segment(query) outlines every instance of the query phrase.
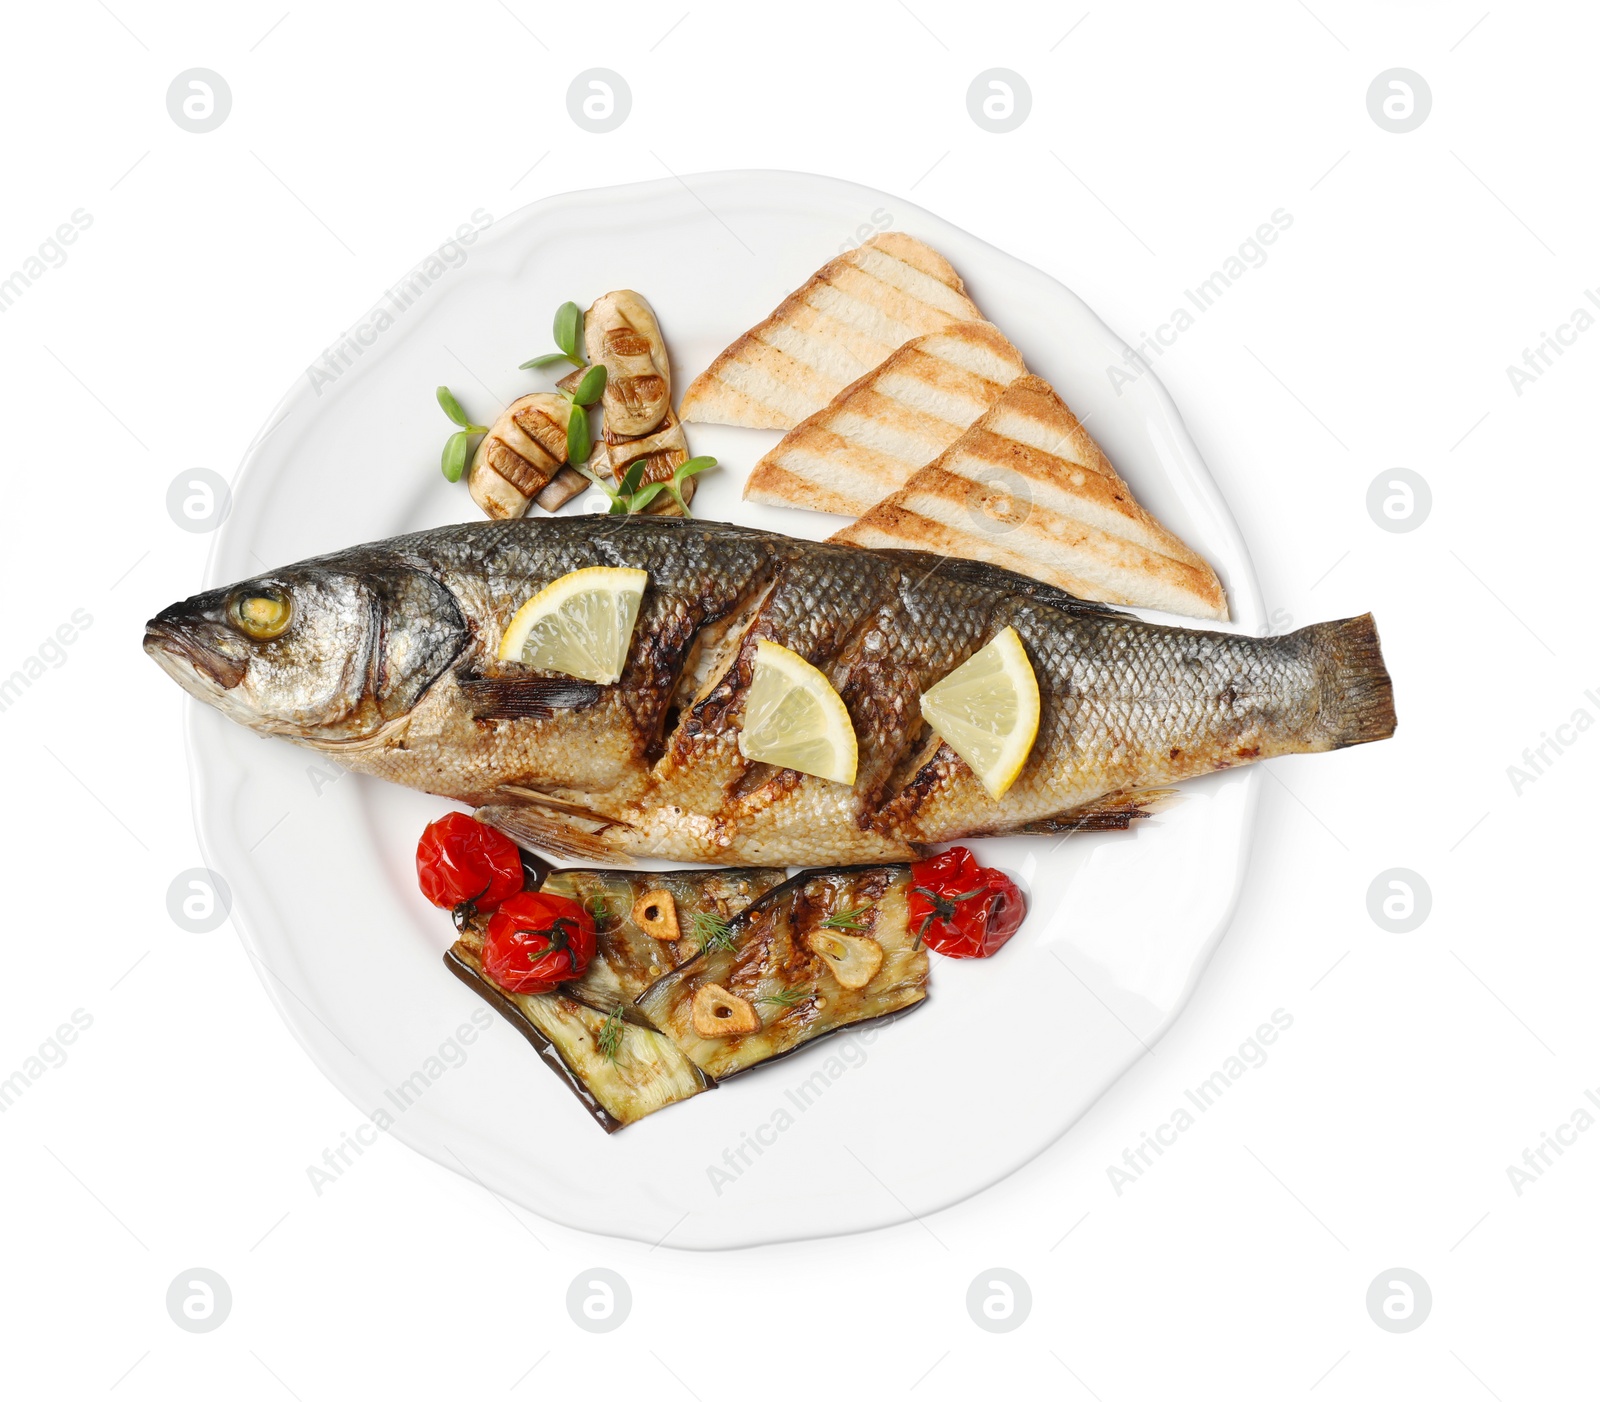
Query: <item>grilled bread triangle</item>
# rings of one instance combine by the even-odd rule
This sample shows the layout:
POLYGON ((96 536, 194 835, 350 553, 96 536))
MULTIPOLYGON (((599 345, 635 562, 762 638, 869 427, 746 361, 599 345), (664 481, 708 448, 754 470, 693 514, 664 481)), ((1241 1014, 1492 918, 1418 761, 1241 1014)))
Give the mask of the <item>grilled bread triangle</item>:
POLYGON ((842 390, 911 338, 981 316, 951 265, 929 246, 905 234, 888 231, 826 264, 768 317, 725 349, 685 390, 680 411, 684 422, 718 423, 769 429, 788 429, 825 406, 842 390))
POLYGON ((859 516, 940 455, 1026 371, 1020 352, 990 322, 968 321, 908 341, 791 431, 753 469, 743 492, 747 500, 859 516))
POLYGON ((866 547, 911 548, 995 564, 1052 583, 1085 600, 1157 609, 1188 616, 1226 621, 1229 611, 1221 584, 1211 567, 1139 505, 1108 459, 1053 388, 1036 376, 1017 379, 984 415, 936 460, 832 539, 866 547))

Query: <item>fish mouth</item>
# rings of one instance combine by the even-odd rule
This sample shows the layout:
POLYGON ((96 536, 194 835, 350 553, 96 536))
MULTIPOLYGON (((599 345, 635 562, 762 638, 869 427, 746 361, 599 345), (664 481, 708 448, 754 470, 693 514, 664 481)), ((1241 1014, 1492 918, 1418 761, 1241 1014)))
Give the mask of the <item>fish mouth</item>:
POLYGON ((241 683, 247 673, 247 663, 218 653, 181 624, 169 620, 155 619, 147 623, 143 643, 143 650, 171 672, 170 661, 180 662, 224 691, 230 690, 241 683))

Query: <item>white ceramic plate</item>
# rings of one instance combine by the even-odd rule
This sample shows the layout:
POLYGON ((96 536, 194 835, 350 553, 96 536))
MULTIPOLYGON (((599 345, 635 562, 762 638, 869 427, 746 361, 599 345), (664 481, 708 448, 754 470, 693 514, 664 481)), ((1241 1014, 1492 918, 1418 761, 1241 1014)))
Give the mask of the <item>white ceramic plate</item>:
MULTIPOLYGON (((257 737, 191 702, 189 738, 199 833, 208 863, 232 885, 234 921, 280 1012, 315 1061, 352 1102, 351 1139, 369 1143, 379 1128, 532 1211, 580 1228, 678 1247, 720 1248, 859 1231, 933 1212, 997 1182, 1058 1138, 1177 1015, 1230 917, 1246 862, 1257 780, 1245 770, 1188 784, 1180 801, 1128 834, 975 842, 979 858, 1014 871, 1031 891, 1032 915, 1002 956, 988 962, 934 961, 929 1003, 886 1029, 834 1038, 607 1138, 507 1023, 471 1021, 485 1006, 444 969, 451 924, 416 892, 413 844, 445 802, 339 771, 310 751, 257 737), (1000 1039, 1007 1049, 1001 1074, 975 1049, 1000 1039), (1050 1016, 1016 1017, 1019 997, 1050 1016)), ((922 237, 950 258, 978 303, 1090 424, 1143 503, 1218 567, 1239 629, 1259 633, 1264 616, 1257 582, 1235 525, 1170 399, 1148 371, 1117 395, 1105 370, 1124 363, 1125 345, 1060 283, 897 197, 829 178, 777 172, 731 172, 557 196, 521 210, 432 265, 416 300, 390 295, 324 371, 300 378, 246 457, 208 568, 208 588, 327 550, 476 516, 465 488, 444 483, 436 463, 448 426, 433 400, 434 386, 449 383, 480 422, 546 379, 514 367, 547 348, 553 308, 628 285, 653 302, 673 353, 675 390, 828 258, 886 226, 922 237)), ((836 518, 743 504, 742 479, 776 434, 691 425, 692 450, 717 455, 724 467, 702 478, 696 514, 821 538, 836 518)))

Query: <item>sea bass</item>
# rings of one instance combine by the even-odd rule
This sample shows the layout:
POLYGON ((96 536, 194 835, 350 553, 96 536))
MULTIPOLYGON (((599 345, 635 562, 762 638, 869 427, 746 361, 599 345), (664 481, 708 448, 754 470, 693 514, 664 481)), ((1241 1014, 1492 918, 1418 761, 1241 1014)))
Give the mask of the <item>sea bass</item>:
POLYGON ((1283 754, 1324 751, 1388 737, 1396 727, 1392 691, 1371 615, 1312 625, 1280 637, 1257 638, 1152 624, 992 566, 915 552, 816 543, 700 519, 584 516, 467 524, 422 532, 314 559, 170 606, 149 623, 144 648, 188 692, 253 730, 319 749, 353 770, 471 804, 523 843, 565 858, 621 862, 638 855, 692 862, 809 865, 906 860, 931 845, 977 835, 1126 828, 1172 782, 1283 754), (1036 743, 1019 777, 998 801, 921 720, 918 697, 1009 625, 1021 636, 1037 678, 1042 711, 1036 743), (622 680, 604 687, 495 660, 501 636, 519 605, 564 573, 595 565, 641 568, 649 575, 622 680), (851 787, 744 758, 737 741, 758 639, 777 641, 819 667, 845 701, 859 741, 859 769, 851 787))

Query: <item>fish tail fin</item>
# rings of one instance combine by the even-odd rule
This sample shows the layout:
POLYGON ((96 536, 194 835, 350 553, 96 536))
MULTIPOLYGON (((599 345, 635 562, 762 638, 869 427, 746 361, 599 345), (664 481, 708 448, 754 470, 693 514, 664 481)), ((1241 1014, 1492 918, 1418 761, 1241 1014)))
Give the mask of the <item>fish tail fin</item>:
POLYGON ((1385 665, 1375 621, 1370 613, 1356 617, 1312 625, 1301 631, 1309 638, 1318 658, 1323 693, 1322 724, 1331 737, 1331 748, 1342 748, 1392 737, 1397 725, 1391 677, 1385 665))

